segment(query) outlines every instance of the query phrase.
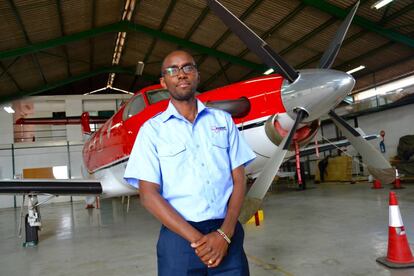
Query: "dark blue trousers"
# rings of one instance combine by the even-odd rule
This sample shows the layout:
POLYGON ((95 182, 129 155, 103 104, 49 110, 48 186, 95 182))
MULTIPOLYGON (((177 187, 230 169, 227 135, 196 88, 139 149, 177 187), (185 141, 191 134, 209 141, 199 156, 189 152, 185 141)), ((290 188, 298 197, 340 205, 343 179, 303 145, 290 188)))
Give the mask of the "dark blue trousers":
MULTIPOLYGON (((249 276, 248 262, 243 247, 244 231, 240 223, 238 222, 227 254, 217 268, 208 268, 198 257, 188 241, 170 230, 163 225, 161 228, 159 238, 157 245, 158 271, 158 276, 182 276, 186 275, 199 276, 215 275, 226 276, 249 276)), ((203 234, 207 234, 216 230, 222 225, 223 219, 211 220, 200 222, 188 222, 203 234)))

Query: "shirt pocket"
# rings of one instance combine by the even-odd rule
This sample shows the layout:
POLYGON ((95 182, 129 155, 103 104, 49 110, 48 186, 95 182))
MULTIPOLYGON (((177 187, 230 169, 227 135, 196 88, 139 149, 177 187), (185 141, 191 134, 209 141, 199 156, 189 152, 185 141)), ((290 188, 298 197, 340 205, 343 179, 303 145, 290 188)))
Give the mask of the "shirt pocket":
POLYGON ((171 177, 177 175, 177 171, 185 164, 187 153, 186 155, 187 150, 184 144, 179 143, 177 144, 168 144, 157 147, 160 164, 161 169, 163 176, 171 177))
POLYGON ((182 153, 186 150, 186 148, 184 144, 174 144, 170 145, 164 145, 159 147, 158 149, 158 153, 160 158, 168 158, 180 155, 182 153))
POLYGON ((217 170, 227 171, 228 170, 230 166, 230 162, 228 153, 229 147, 229 142, 226 133, 220 133, 212 136, 211 145, 211 152, 209 153, 212 159, 211 161, 213 165, 213 167, 217 170))
POLYGON ((226 150, 228 149, 229 145, 228 137, 227 137, 226 133, 219 133, 221 134, 213 135, 212 138, 212 146, 218 148, 226 150))

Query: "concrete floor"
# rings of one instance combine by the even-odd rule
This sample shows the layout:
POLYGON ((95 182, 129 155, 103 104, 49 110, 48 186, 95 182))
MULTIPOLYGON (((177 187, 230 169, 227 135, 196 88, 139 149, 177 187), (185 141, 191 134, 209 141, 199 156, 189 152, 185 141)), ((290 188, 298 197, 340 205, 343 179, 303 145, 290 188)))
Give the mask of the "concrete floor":
MULTIPOLYGON (((246 234, 245 249, 249 260, 251 275, 255 276, 276 275, 298 276, 319 275, 386 275, 401 276, 414 275, 414 269, 390 270, 376 263, 375 258, 386 255, 388 220, 388 188, 380 190, 371 190, 369 183, 347 184, 330 184, 317 185, 305 191, 300 192, 281 187, 266 197, 264 207, 265 219, 261 226, 245 225, 246 234)), ((84 203, 46 205, 41 209, 44 227, 40 234, 40 244, 35 248, 22 248, 23 240, 18 238, 17 233, 19 210, 11 209, 0 209, 0 275, 103 275, 156 275, 156 264, 155 245, 160 224, 139 205, 135 197, 128 214, 120 199, 103 200, 101 210, 84 210, 84 203)), ((403 220, 408 233, 408 239, 414 252, 414 185, 405 184, 406 189, 397 191, 403 220)))

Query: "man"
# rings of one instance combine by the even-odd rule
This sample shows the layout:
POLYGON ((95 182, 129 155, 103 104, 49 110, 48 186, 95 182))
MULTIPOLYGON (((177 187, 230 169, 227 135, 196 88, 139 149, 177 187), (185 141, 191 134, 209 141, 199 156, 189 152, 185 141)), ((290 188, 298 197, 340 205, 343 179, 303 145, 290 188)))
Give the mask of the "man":
POLYGON ((244 233, 238 219, 245 193, 245 178, 244 167, 256 157, 240 135, 229 114, 225 112, 205 107, 195 96, 200 77, 194 59, 185 51, 174 51, 165 58, 162 64, 160 83, 170 94, 170 103, 166 110, 147 121, 139 132, 126 169, 125 178, 132 185, 139 185, 141 204, 163 224, 160 233, 157 245, 158 275, 249 275, 247 260, 243 248, 244 233))
POLYGON ((320 182, 325 182, 325 174, 327 174, 327 169, 330 156, 328 155, 323 159, 319 161, 318 166, 320 174, 320 182))

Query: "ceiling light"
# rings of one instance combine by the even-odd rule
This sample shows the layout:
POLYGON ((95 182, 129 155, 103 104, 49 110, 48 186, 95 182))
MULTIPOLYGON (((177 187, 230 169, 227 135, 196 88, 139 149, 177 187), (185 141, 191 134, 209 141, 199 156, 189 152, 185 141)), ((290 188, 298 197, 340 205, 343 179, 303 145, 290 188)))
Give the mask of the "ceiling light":
POLYGON ((365 66, 363 65, 361 65, 357 67, 346 72, 346 73, 351 74, 361 70, 365 69, 365 66))
POLYGON ((11 106, 5 106, 4 109, 7 113, 15 113, 15 112, 11 106))
POLYGON ((143 74, 144 66, 145 65, 143 61, 138 61, 136 68, 135 74, 139 76, 141 76, 143 74))
POLYGON ((384 95, 388 93, 389 92, 401 89, 403 89, 406 87, 414 85, 414 75, 408 77, 392 82, 372 88, 361 92, 355 95, 354 98, 356 101, 360 101, 377 95, 384 95))
POLYGON ((378 1, 370 7, 372 8, 370 9, 374 8, 378 10, 379 9, 385 6, 394 0, 380 0, 378 1))
POLYGON ((274 72, 274 69, 271 68, 269 69, 262 74, 267 75, 268 75, 274 72))

